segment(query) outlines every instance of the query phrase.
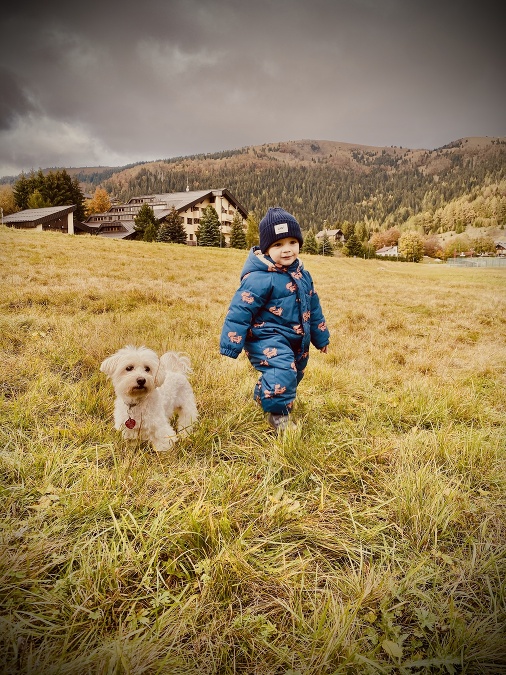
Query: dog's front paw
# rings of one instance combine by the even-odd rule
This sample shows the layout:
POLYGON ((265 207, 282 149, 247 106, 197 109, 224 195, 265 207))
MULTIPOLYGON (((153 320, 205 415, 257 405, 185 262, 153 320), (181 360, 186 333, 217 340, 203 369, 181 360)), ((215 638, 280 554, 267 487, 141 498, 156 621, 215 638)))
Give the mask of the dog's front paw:
POLYGON ((153 440, 152 444, 155 451, 158 452, 165 452, 171 450, 175 444, 177 440, 177 434, 165 436, 163 437, 159 437, 153 440))

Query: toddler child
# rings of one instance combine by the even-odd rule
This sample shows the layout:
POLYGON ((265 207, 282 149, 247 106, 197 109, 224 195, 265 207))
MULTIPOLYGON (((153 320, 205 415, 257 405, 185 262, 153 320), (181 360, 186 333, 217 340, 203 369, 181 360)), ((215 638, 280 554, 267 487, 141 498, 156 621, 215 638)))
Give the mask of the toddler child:
POLYGON ((223 326, 220 343, 220 353, 232 358, 237 358, 243 347, 253 367, 262 374, 255 387, 254 396, 266 413, 269 424, 279 431, 294 426, 289 417, 296 394, 296 390, 308 361, 310 343, 326 354, 329 341, 329 334, 311 276, 304 268, 298 256, 303 239, 299 224, 294 216, 279 207, 269 208, 259 225, 260 246, 251 249, 241 274, 241 285, 233 297, 223 326))

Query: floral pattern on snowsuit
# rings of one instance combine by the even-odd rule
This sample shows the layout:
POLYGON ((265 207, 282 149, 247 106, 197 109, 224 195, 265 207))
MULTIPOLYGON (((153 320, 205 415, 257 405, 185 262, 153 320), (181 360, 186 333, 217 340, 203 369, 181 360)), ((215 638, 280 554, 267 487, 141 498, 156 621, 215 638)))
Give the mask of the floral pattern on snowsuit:
POLYGON ((310 343, 320 350, 329 343, 329 333, 311 277, 298 259, 289 267, 277 265, 267 256, 262 254, 258 247, 253 247, 250 252, 241 274, 241 284, 232 299, 222 330, 220 342, 220 353, 236 359, 244 348, 253 367, 262 374, 255 387, 254 396, 261 404, 264 411, 279 414, 288 414, 295 398, 297 386, 303 376, 308 360, 310 343))

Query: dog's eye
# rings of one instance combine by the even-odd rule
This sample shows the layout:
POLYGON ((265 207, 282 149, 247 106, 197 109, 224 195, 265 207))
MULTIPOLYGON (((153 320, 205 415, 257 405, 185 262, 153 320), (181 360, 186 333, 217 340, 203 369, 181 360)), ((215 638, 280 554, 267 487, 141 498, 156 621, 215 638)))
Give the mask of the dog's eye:
POLYGON ((130 365, 126 367, 126 371, 130 372, 131 371, 135 368, 131 365, 130 365))
POLYGON ((145 370, 146 372, 150 372, 150 370, 151 370, 149 366, 145 366, 145 370))

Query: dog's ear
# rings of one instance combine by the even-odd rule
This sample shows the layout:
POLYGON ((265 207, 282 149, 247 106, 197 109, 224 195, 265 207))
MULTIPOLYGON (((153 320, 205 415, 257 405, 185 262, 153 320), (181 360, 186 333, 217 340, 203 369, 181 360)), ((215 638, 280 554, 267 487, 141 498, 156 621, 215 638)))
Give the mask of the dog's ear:
POLYGON ((166 375, 166 371, 162 364, 159 361, 158 364, 155 374, 154 383, 155 383, 155 387, 158 387, 162 385, 165 379, 166 375))
POLYGON ((113 373, 117 365, 120 357, 116 354, 105 359, 102 363, 100 367, 100 371, 104 373, 110 377, 113 373))

